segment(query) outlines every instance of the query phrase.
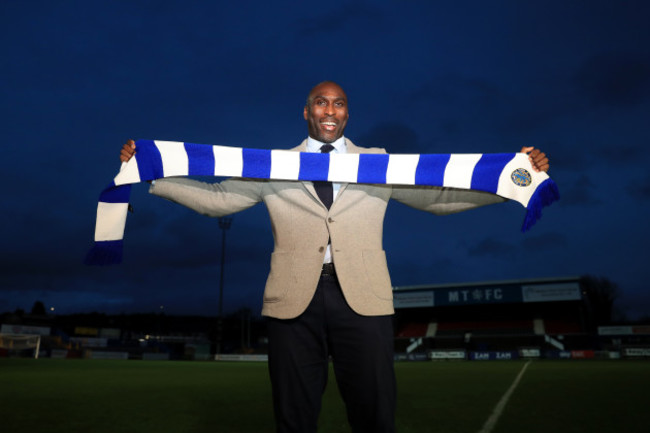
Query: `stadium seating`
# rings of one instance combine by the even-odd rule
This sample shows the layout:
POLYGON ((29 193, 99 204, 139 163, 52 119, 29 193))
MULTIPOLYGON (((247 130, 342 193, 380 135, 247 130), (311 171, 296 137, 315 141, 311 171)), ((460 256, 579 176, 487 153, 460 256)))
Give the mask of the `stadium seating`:
POLYGON ((533 320, 513 320, 511 321, 488 321, 472 322, 468 321, 458 322, 439 322, 437 336, 462 335, 469 333, 473 335, 523 335, 534 334, 533 320))
POLYGON ((567 320, 544 320, 544 325, 545 333, 550 335, 571 334, 577 334, 582 332, 580 324, 576 322, 567 320))
POLYGON ((396 334, 396 338, 405 338, 422 337, 426 336, 427 331, 429 324, 427 323, 417 323, 409 322, 400 328, 396 334))

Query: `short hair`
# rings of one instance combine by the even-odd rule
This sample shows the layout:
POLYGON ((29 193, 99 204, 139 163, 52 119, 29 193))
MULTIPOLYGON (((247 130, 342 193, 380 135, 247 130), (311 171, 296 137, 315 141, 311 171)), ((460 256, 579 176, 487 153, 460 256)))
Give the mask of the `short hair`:
POLYGON ((311 88, 306 99, 305 107, 309 108, 313 99, 312 97, 312 93, 314 89, 322 85, 327 84, 331 84, 335 85, 345 92, 342 87, 337 83, 333 81, 329 80, 325 80, 318 83, 311 88))

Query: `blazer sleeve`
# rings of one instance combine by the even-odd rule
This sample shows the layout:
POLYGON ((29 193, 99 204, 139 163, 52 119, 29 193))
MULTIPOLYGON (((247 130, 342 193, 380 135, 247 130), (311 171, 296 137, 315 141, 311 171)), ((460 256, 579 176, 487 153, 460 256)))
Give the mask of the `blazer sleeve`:
POLYGON ((416 186, 405 186, 397 185, 392 188, 391 198, 416 209, 425 211, 439 215, 443 215, 450 214, 472 209, 486 205, 505 202, 506 199, 494 194, 481 191, 469 190, 455 188, 416 186))
POLYGON ((186 178, 179 177, 160 179, 152 184, 149 190, 150 193, 187 207, 201 214, 212 217, 218 217, 238 212, 249 208, 262 201, 262 191, 265 181, 235 178, 216 183, 208 183, 186 178))

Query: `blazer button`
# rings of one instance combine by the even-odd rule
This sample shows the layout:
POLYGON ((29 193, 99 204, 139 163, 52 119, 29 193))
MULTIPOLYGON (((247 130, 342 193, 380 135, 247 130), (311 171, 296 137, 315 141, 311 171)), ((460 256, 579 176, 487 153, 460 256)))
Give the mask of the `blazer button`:
POLYGON ((321 246, 319 249, 319 252, 321 252, 325 251, 325 247, 321 246))
POLYGON ((329 224, 330 223, 334 222, 334 221, 330 216, 328 219, 329 224))

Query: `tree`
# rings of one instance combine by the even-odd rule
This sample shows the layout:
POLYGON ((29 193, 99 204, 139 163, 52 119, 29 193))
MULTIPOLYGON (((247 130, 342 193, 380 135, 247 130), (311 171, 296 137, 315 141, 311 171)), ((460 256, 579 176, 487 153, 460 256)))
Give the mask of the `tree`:
POLYGON ((587 275, 580 278, 584 298, 587 302, 591 318, 591 323, 596 326, 601 325, 606 325, 611 324, 614 308, 614 304, 619 295, 619 286, 605 277, 596 277, 587 275))
POLYGON ((43 302, 39 301, 36 301, 33 305, 31 310, 31 314, 37 316, 45 316, 46 314, 46 310, 43 302))

